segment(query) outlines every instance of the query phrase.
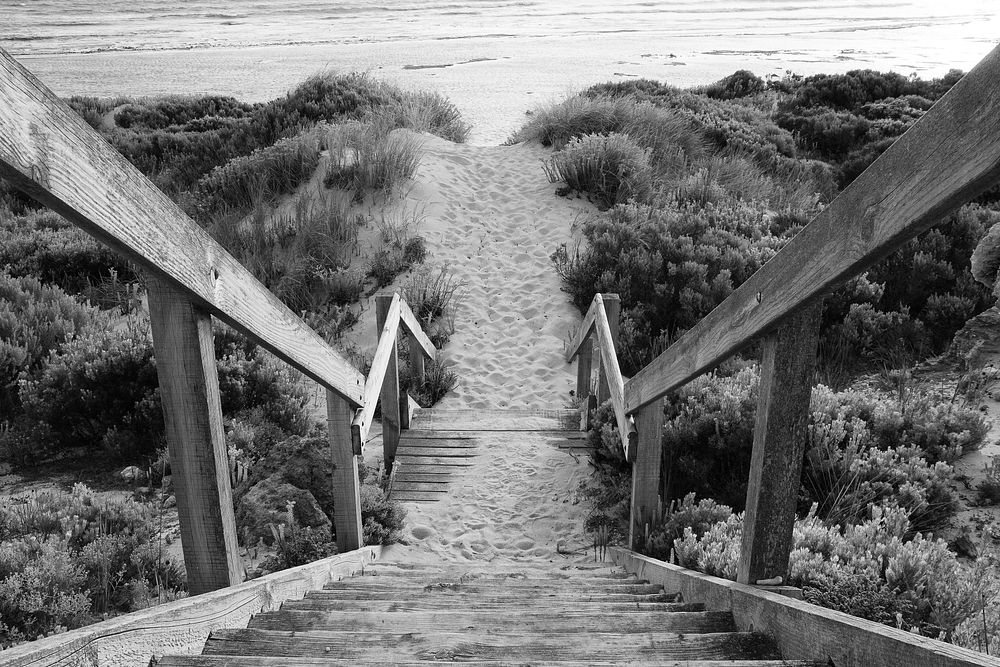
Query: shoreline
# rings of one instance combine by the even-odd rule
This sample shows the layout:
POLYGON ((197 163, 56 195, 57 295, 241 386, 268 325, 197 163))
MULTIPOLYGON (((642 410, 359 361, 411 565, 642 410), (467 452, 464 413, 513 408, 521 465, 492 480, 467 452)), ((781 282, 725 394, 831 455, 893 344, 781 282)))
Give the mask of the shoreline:
POLYGON ((940 76, 953 68, 967 70, 992 49, 993 43, 983 39, 964 40, 956 52, 955 41, 933 41, 932 29, 923 40, 911 29, 904 44, 894 43, 889 33, 882 42, 868 31, 861 35, 848 28, 805 34, 727 36, 722 39, 696 35, 678 36, 660 32, 604 34, 598 41, 591 36, 535 37, 483 37, 365 42, 342 44, 194 48, 170 50, 123 50, 76 54, 44 54, 15 56, 59 96, 142 97, 170 95, 230 95, 249 102, 273 100, 318 70, 363 71, 406 88, 436 91, 449 97, 473 126, 471 145, 499 145, 523 124, 527 112, 596 83, 648 77, 682 87, 708 84, 739 69, 749 69, 761 77, 845 72, 852 69, 891 70, 924 78, 940 76), (916 53, 915 43, 932 44, 916 53))

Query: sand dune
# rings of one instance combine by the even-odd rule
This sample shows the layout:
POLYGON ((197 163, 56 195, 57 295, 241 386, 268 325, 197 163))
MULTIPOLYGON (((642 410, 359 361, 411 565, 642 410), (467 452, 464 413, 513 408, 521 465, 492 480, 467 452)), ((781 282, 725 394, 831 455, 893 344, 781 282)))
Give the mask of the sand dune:
MULTIPOLYGON (((427 240, 428 264, 447 266, 465 284, 456 316, 456 331, 443 353, 459 374, 460 385, 435 407, 448 409, 569 408, 575 383, 575 366, 564 363, 564 341, 582 319, 563 291, 549 257, 558 245, 572 240, 576 223, 596 209, 584 200, 558 197, 542 172, 541 162, 550 152, 539 146, 476 147, 456 144, 424 135, 424 157, 413 184, 397 206, 423 211, 426 217, 417 232, 427 240)), ((560 451, 551 437, 522 432, 493 434, 480 445, 482 453, 469 473, 453 484, 447 500, 426 504, 408 504, 407 559, 486 560, 500 559, 564 560, 566 552, 584 548, 587 538, 582 527, 587 507, 576 500, 576 492, 587 471, 586 457, 560 451)), ((353 336, 366 350, 374 349, 372 309, 368 307, 353 336)), ((382 443, 375 441, 371 453, 382 443)))

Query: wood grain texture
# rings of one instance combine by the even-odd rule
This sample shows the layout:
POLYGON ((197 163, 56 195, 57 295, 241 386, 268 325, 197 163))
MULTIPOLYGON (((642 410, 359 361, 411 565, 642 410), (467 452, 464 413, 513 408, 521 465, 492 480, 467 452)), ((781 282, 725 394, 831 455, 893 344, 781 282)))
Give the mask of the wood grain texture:
MULTIPOLYGON (((332 664, 329 658, 255 656, 197 655, 193 656, 167 656, 158 662, 158 667, 301 667, 328 666, 332 664)), ((661 659, 631 660, 627 663, 635 667, 829 667, 829 663, 816 661, 753 660, 673 660, 665 661, 661 659)), ((455 664, 455 660, 426 660, 412 661, 402 660, 393 662, 393 667, 429 667, 455 664)), ((511 667, 511 662, 502 660, 462 660, 461 665, 468 667, 511 667)), ((570 663, 560 660, 530 660, 531 667, 567 667, 570 663)), ((620 667, 622 663, 618 661, 587 660, 586 665, 590 667, 620 667)), ((381 661, 368 661, 360 658, 351 660, 351 665, 374 666, 383 667, 385 663, 381 661)))
MULTIPOLYGON (((391 403, 395 408, 396 443, 398 440, 398 396, 397 337, 399 326, 399 295, 392 295, 386 300, 383 295, 376 295, 376 308, 378 344, 364 388, 361 405, 353 421, 352 430, 355 449, 359 449, 367 439, 377 403, 383 396, 383 389, 391 374, 395 379, 395 390, 391 403)), ((390 418, 394 410, 389 409, 390 418)), ((383 423, 386 417, 383 409, 383 423)))
POLYGON ((380 346, 384 340, 389 347, 389 353, 383 377, 380 383, 379 402, 381 410, 381 417, 383 448, 386 471, 391 473, 392 465, 396 455, 396 449, 400 438, 401 428, 400 402, 401 395, 398 371, 398 332, 403 304, 398 294, 383 294, 375 296, 377 329, 380 333, 380 346))
MULTIPOLYGON (((282 604, 282 609, 317 611, 342 610, 347 611, 412 611, 451 610, 455 609, 455 601, 444 598, 414 599, 400 595, 396 600, 374 600, 370 599, 352 600, 321 598, 290 600, 282 604)), ((652 611, 661 613, 679 611, 705 611, 704 603, 684 602, 641 602, 575 601, 571 604, 574 610, 611 614, 652 611)), ((463 605, 463 609, 471 611, 485 611, 493 613, 508 613, 512 605, 504 602, 472 601, 463 605)), ((518 612, 540 612, 551 611, 551 602, 544 600, 523 600, 517 603, 518 612)))
POLYGON ((8 54, 0 48, 0 177, 60 214, 119 253, 186 294, 192 300, 324 386, 340 394, 359 406, 365 378, 267 289, 163 193, 130 164, 95 131, 8 54))
MULTIPOLYGON (((620 325, 620 315, 621 305, 619 295, 615 294, 602 294, 601 297, 603 309, 608 326, 610 346, 601 348, 601 358, 603 359, 609 354, 614 357, 617 365, 617 351, 620 347, 619 333, 620 325)), ((598 392, 598 403, 604 403, 611 395, 611 387, 609 383, 609 378, 613 381, 612 373, 608 371, 608 366, 603 366, 599 375, 598 392)), ((624 398, 624 387, 621 394, 624 398)))
POLYGON ((625 409, 624 388, 625 387, 615 349, 614 336, 602 302, 602 295, 597 295, 594 300, 599 304, 595 316, 595 328, 600 355, 601 370, 600 375, 601 381, 608 389, 610 398, 615 414, 622 448, 628 458, 631 443, 635 442, 635 434, 625 409))
POLYGON ((594 297, 579 329, 567 348, 565 359, 568 364, 577 356, 583 346, 591 337, 593 331, 597 310, 600 306, 599 294, 594 297))
POLYGON ((661 503, 660 492, 660 477, 662 457, 663 407, 659 400, 640 409, 637 415, 636 424, 638 436, 636 447, 636 458, 632 468, 632 483, 629 542, 630 548, 637 549, 639 537, 644 535, 645 525, 652 522, 654 513, 658 512, 661 503))
POLYGON ((977 65, 791 241, 713 311, 629 381, 626 391, 626 408, 630 413, 713 367, 777 325, 801 305, 820 296, 843 281, 858 274, 972 198, 1000 180, 1000 68, 1000 47, 996 48, 977 65))
POLYGON ((506 431, 578 431, 579 413, 573 410, 557 409, 516 409, 494 410, 452 409, 420 409, 413 418, 409 435, 418 436, 421 431, 433 431, 443 433, 448 431, 467 432, 506 431))
POLYGON ((823 301, 818 300, 798 312, 764 340, 760 371, 760 381, 741 552, 736 579, 743 584, 780 577, 786 582, 804 453, 807 442, 810 402, 823 301))
POLYGON ((209 632, 215 628, 244 625, 254 613, 276 609, 287 599, 299 600, 306 590, 314 589, 333 579, 357 574, 381 555, 381 547, 367 547, 361 550, 338 555, 268 575, 231 587, 158 605, 66 632, 14 646, 2 652, 0 662, 6 667, 130 667, 149 664, 151 657, 168 651, 178 653, 200 651, 209 632))
POLYGON ((332 482, 334 499, 334 524, 338 551, 342 553, 361 548, 363 544, 363 537, 358 469, 359 458, 354 449, 351 418, 351 406, 334 392, 327 391, 327 404, 328 433, 334 470, 332 482))
POLYGON ((195 595, 242 583, 243 569, 237 541, 229 467, 214 349, 211 316, 195 307, 185 294, 162 281, 151 277, 148 283, 148 300, 159 384, 180 526, 183 552, 189 590, 195 595))
POLYGON ((585 407, 591 392, 591 388, 593 369, 593 343, 592 339, 588 337, 580 346, 576 355, 577 363, 577 378, 575 394, 585 407))
MULTIPOLYGON (((400 317, 403 329, 406 331, 410 340, 410 346, 411 354, 414 350, 414 346, 421 351, 421 355, 415 355, 422 368, 424 358, 432 360, 436 358, 437 351, 433 344, 423 330, 419 320, 418 320, 405 300, 400 297, 400 317)), ((414 358, 411 357, 411 364, 414 358)))
POLYGON ((282 610, 256 615, 248 625, 253 629, 297 631, 322 630, 369 631, 428 632, 440 627, 476 630, 492 630, 501 632, 532 631, 544 628, 548 631, 570 633, 598 632, 633 633, 655 628, 660 632, 684 633, 731 632, 735 630, 731 614, 727 612, 639 612, 611 615, 590 611, 580 612, 573 609, 564 610, 557 614, 534 611, 505 616, 483 611, 461 610, 383 612, 330 611, 318 612, 282 610))
POLYGON ((665 588, 681 591, 685 599, 704 601, 709 609, 731 609, 738 629, 743 630, 751 628, 774 639, 783 657, 789 660, 807 660, 826 661, 838 667, 1000 667, 1000 659, 836 611, 827 609, 772 592, 692 571, 612 546, 609 551, 614 562, 642 578, 662 583, 665 588))
POLYGON ((487 659, 513 661, 558 660, 565 661, 651 659, 689 659, 778 658, 771 644, 763 637, 749 633, 722 633, 681 635, 672 633, 651 631, 642 634, 639 642, 635 636, 606 633, 589 634, 546 632, 541 627, 537 632, 524 635, 474 632, 470 631, 421 633, 308 631, 296 633, 286 631, 245 629, 214 631, 206 643, 204 654, 227 654, 318 657, 334 657, 338 660, 382 660, 389 665, 401 660, 454 660, 487 659))

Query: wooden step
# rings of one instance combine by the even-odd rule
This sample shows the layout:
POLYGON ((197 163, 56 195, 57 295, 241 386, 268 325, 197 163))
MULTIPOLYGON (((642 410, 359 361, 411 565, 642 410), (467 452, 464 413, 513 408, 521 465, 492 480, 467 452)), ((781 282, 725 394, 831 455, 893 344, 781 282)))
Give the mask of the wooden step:
MULTIPOLYGON (((347 600, 330 595, 282 602, 280 610, 378 612, 452 610, 456 609, 456 600, 448 598, 405 598, 379 600, 365 599, 347 600)), ((594 602, 577 600, 572 602, 572 609, 579 612, 589 611, 610 614, 619 614, 637 612, 662 612, 705 611, 704 603, 662 602, 594 602)), ((461 610, 474 612, 509 613, 512 607, 510 602, 493 602, 477 600, 461 604, 461 610)), ((546 612, 554 606, 551 599, 537 601, 521 600, 516 602, 518 612, 546 612)))
POLYGON ((402 563, 386 561, 375 561, 365 567, 365 571, 387 571, 441 573, 469 572, 496 573, 509 572, 531 576, 538 574, 545 576, 555 573, 575 578, 591 576, 616 576, 629 577, 633 576, 622 568, 608 564, 594 563, 584 563, 555 567, 547 563, 539 563, 535 561, 516 561, 500 563, 480 561, 459 561, 428 563, 402 563))
POLYGON ((428 583, 416 582, 386 581, 377 577, 360 577, 326 584, 322 590, 333 592, 345 591, 388 592, 396 591, 405 596, 440 592, 457 595, 477 596, 481 595, 526 594, 536 597, 556 595, 581 595, 621 594, 638 595, 663 594, 664 590, 661 584, 655 584, 619 581, 586 583, 582 584, 578 582, 506 579, 476 579, 465 581, 436 581, 428 583))
POLYGON ((548 410, 530 409, 491 410, 463 409, 449 410, 432 408, 417 410, 411 421, 411 431, 426 430, 442 432, 449 431, 579 431, 580 415, 578 411, 561 409, 548 410))
POLYGON ((571 576, 564 573, 550 571, 528 572, 501 570, 494 571, 486 570, 446 573, 431 573, 424 571, 400 571, 388 569, 375 569, 368 566, 363 573, 341 581, 348 582, 363 580, 369 583, 373 580, 388 582, 398 582, 404 585, 408 583, 425 585, 445 581, 467 583, 475 581, 561 583, 571 586, 650 583, 646 580, 639 580, 635 575, 610 573, 603 575, 571 576))
POLYGON ((655 593, 651 594, 625 594, 584 591, 576 593, 542 589, 502 590, 476 590, 471 588, 463 591, 455 589, 441 589, 412 592, 393 590, 377 590, 355 589, 328 591, 309 591, 304 599, 338 600, 398 600, 417 595, 423 600, 437 599, 450 600, 452 604, 467 604, 471 602, 486 604, 502 604, 515 605, 530 601, 543 600, 555 603, 596 602, 642 602, 651 603, 674 602, 678 599, 676 594, 655 593))
MULTIPOLYGON (((417 429, 401 431, 401 442, 405 439, 406 441, 421 442, 427 440, 477 440, 493 432, 488 430, 469 430, 417 429)), ((557 429, 555 430, 533 430, 532 435, 564 441, 586 441, 588 435, 586 431, 557 429)))
POLYGON ((250 620, 249 627, 254 629, 300 631, 320 630, 337 631, 389 631, 401 633, 430 633, 437 629, 446 628, 457 631, 476 630, 490 630, 498 632, 529 631, 533 632, 542 626, 549 632, 577 633, 594 632, 635 633, 652 631, 678 633, 707 633, 736 631, 730 612, 639 612, 611 615, 603 612, 562 609, 546 611, 519 611, 515 614, 503 615, 490 611, 469 611, 461 610, 374 612, 338 611, 300 611, 282 610, 257 614, 250 620))
POLYGON ((430 446, 419 446, 412 444, 408 444, 397 448, 397 458, 407 456, 432 457, 443 457, 472 458, 477 455, 477 449, 466 447, 461 448, 430 446))
POLYGON ((401 660, 576 660, 598 660, 628 662, 632 660, 779 659, 773 643, 765 637, 751 633, 732 632, 684 635, 656 632, 618 635, 609 633, 549 633, 543 625, 528 635, 475 632, 400 633, 307 631, 303 632, 250 629, 233 629, 213 631, 205 645, 205 655, 260 655, 382 661, 391 664, 401 660))
MULTIPOLYGON (((189 655, 185 656, 165 656, 156 663, 161 667, 309 667, 336 665, 340 662, 336 657, 311 658, 305 657, 242 656, 220 655, 189 655)), ((627 663, 635 667, 829 667, 827 662, 770 660, 640 660, 627 663)), ((624 664, 620 661, 544 661, 531 660, 530 667, 617 667, 624 664)), ((465 667, 524 667, 525 662, 484 661, 474 660, 459 663, 465 667)), ((391 663, 396 667, 430 667, 446 665, 456 665, 456 661, 416 661, 404 660, 391 663)), ((385 662, 354 659, 343 664, 369 666, 384 666, 385 662)))
POLYGON ((473 465, 475 461, 474 457, 425 456, 412 456, 404 454, 399 454, 394 461, 404 470, 409 466, 423 465, 425 466, 430 465, 438 467, 468 467, 473 465))

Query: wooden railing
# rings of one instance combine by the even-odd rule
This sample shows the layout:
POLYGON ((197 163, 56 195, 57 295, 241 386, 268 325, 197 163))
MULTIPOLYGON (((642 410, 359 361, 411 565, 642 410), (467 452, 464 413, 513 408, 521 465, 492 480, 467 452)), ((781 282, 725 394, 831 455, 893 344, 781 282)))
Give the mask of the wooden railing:
MULTIPOLYGON (((396 387, 386 415, 399 414, 398 383, 382 382, 388 368, 383 361, 377 378, 367 378, 309 327, 76 114, 7 53, 0 49, 0 176, 147 271, 149 289, 149 309, 189 590, 196 594, 238 584, 244 579, 238 550, 227 453, 215 361, 211 317, 221 319, 326 388, 329 437, 335 471, 333 481, 337 545, 341 552, 357 549, 363 545, 357 460, 379 390, 385 402, 389 383, 396 387)), ((383 316, 379 328, 390 319, 395 332, 400 316, 418 353, 410 355, 422 365, 423 356, 433 356, 433 349, 407 306, 397 297, 389 296, 395 315, 383 316)))
MULTIPOLYGON (((660 494, 662 396, 715 366, 763 335, 760 385, 738 579, 743 584, 786 580, 798 492, 823 294, 864 270, 1000 180, 1000 47, 989 54, 777 254, 708 315, 624 385, 624 414, 635 416, 638 439, 633 465, 632 527, 631 543, 634 547, 643 517, 651 517, 662 504, 660 494)), ((589 361, 580 355, 581 374, 589 361)))
POLYGON ((581 403, 584 423, 589 424, 590 411, 599 403, 610 399, 615 412, 621 445, 627 460, 633 460, 636 431, 634 424, 625 411, 624 389, 625 385, 617 357, 616 348, 618 343, 620 312, 620 300, 617 294, 596 294, 579 330, 567 349, 566 358, 568 364, 578 357, 578 370, 576 394, 581 403), (599 363, 597 367, 597 394, 592 391, 593 360, 595 336, 599 363))
POLYGON ((424 376, 425 360, 434 360, 436 353, 435 347, 420 327, 418 320, 398 294, 381 294, 376 296, 376 316, 379 332, 379 341, 365 385, 363 407, 359 409, 353 422, 352 429, 355 452, 360 452, 362 445, 366 440, 374 413, 376 401, 380 401, 382 417, 382 437, 387 471, 391 471, 401 431, 409 428, 410 409, 408 396, 400 390, 398 370, 398 336, 401 323, 408 336, 411 378, 422 383, 424 376))

